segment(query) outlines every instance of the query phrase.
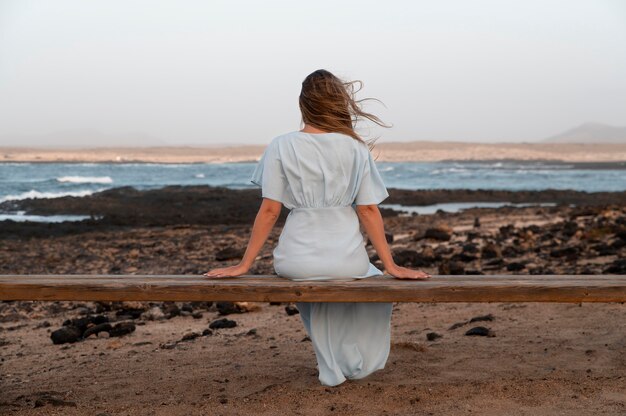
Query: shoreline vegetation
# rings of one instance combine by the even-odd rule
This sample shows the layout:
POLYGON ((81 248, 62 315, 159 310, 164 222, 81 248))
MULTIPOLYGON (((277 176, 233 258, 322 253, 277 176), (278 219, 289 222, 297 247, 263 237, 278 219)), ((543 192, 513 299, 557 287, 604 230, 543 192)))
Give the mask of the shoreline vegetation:
MULTIPOLYGON (((378 142, 374 148, 373 153, 378 162, 442 162, 457 161, 468 162, 473 161, 492 162, 515 161, 561 162, 591 164, 596 163, 610 163, 621 167, 626 160, 626 144, 531 143, 484 143, 414 141, 416 142, 378 142)), ((210 146, 135 147, 56 148, 0 147, 0 163, 9 162, 48 163, 52 162, 77 163, 241 163, 258 161, 264 150, 266 145, 239 145, 235 146, 209 147, 210 146)))

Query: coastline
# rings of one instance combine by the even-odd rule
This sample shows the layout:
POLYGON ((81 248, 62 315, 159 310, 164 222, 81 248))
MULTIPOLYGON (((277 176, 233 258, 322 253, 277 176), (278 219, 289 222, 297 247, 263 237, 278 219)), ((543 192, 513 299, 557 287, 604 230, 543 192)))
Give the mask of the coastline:
MULTIPOLYGON (((522 161, 584 163, 613 163, 626 162, 626 144, 568 144, 524 143, 482 143, 417 141, 419 142, 389 142, 376 144, 373 153, 377 161, 386 162, 491 162, 522 161)), ((258 161, 264 150, 266 145, 243 145, 223 147, 179 147, 51 148, 0 147, 0 163, 145 163, 250 163, 258 161)))

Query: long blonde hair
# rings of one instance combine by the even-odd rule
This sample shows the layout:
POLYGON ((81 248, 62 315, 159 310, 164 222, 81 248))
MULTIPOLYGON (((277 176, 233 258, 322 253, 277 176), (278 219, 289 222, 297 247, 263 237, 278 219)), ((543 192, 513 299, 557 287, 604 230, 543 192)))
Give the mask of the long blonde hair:
POLYGON ((363 118, 367 119, 383 127, 391 127, 376 116, 362 110, 361 103, 367 100, 381 101, 374 98, 355 99, 356 93, 362 89, 363 83, 359 80, 344 82, 327 70, 319 69, 310 74, 304 79, 299 99, 299 105, 302 116, 302 122, 324 131, 342 133, 368 145, 371 151, 377 138, 365 141, 355 131, 356 123, 363 118), (358 83, 358 89, 354 88, 358 83))

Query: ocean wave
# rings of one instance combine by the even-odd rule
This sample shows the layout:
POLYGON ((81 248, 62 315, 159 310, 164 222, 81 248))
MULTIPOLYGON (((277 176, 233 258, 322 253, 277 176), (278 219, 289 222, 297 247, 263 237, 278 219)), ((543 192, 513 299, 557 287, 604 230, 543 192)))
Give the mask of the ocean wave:
MULTIPOLYGON (((53 215, 49 216, 33 215, 24 215, 22 211, 14 214, 0 214, 0 221, 4 221, 9 220, 16 222, 28 222, 51 223, 56 223, 70 221, 70 222, 81 221, 86 219, 90 219, 91 217, 87 215, 53 215)), ((95 219, 103 218, 100 216, 96 216, 95 219)))
POLYGON ((450 167, 452 168, 445 168, 432 170, 429 174, 432 175, 436 175, 448 173, 465 173, 469 171, 469 170, 470 169, 450 167))
POLYGON ((68 183, 93 183, 108 184, 113 183, 112 177, 106 176, 96 177, 78 176, 65 176, 56 178, 57 182, 68 183))
POLYGON ((0 198, 0 202, 20 200, 29 199, 45 199, 62 197, 66 196, 70 196, 79 197, 88 196, 94 193, 102 191, 109 188, 100 188, 102 189, 90 190, 86 190, 70 192, 44 192, 33 190, 28 191, 17 195, 8 195, 0 198))
POLYGON ((198 173, 200 174, 195 174, 194 177, 197 178, 205 178, 205 175, 202 173, 198 173))

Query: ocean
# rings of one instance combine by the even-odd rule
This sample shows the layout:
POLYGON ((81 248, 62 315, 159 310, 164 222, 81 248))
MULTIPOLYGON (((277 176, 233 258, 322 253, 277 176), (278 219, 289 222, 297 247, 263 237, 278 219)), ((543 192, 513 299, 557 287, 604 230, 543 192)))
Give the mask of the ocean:
MULTIPOLYGON (((257 163, 244 163, 171 164, 149 163, 0 163, 0 202, 30 198, 51 198, 63 196, 83 196, 115 187, 131 186, 137 189, 153 189, 171 185, 208 185, 239 189, 255 187, 249 180, 257 163)), ((377 162, 378 168, 387 187, 414 190, 443 189, 535 190, 556 189, 593 192, 602 191, 626 191, 626 164, 574 164, 550 162, 512 162, 377 162)), ((20 217, 20 213, 5 213, 0 219, 20 217)))

